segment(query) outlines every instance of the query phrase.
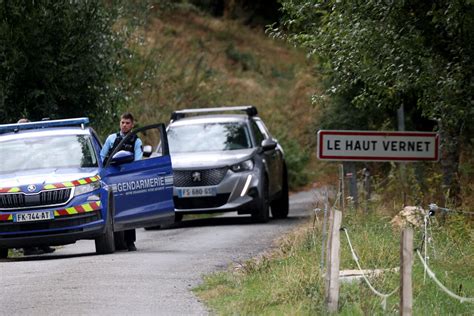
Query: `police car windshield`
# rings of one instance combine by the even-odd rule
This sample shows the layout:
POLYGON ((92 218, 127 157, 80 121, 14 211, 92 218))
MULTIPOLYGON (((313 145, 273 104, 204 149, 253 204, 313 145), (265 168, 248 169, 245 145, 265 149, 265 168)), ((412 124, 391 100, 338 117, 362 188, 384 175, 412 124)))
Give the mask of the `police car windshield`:
POLYGON ((251 143, 247 125, 239 122, 226 122, 224 123, 209 123, 195 124, 176 126, 170 126, 168 132, 168 136, 170 151, 172 153, 197 152, 222 151, 251 148, 251 143))
POLYGON ((0 173, 8 173, 29 170, 53 168, 83 168, 98 167, 97 158, 93 149, 90 137, 86 135, 63 135, 57 136, 28 137, 11 139, 0 142, 1 151, 0 152, 0 173))

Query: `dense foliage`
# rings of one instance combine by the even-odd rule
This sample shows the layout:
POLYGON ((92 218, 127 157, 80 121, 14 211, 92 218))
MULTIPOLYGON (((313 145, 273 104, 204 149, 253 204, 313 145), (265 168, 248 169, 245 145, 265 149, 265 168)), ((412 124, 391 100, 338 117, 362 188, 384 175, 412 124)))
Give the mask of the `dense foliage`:
MULTIPOLYGON (((308 49, 311 54, 318 57, 328 75, 330 86, 326 94, 347 100, 346 107, 355 107, 369 113, 384 111, 392 113, 402 105, 410 113, 418 111, 426 119, 436 121, 442 136, 442 163, 444 170, 444 183, 450 190, 452 196, 456 197, 459 191, 457 176, 461 144, 470 141, 473 130, 469 123, 474 119, 473 81, 474 75, 474 2, 465 0, 444 1, 357 1, 281 0, 285 16, 282 28, 273 30, 275 36, 286 37, 292 42, 308 49)), ((379 120, 380 124, 386 124, 385 120, 379 120)))
POLYGON ((129 55, 120 34, 112 29, 117 17, 100 1, 40 0, 42 1, 0 1, 0 122, 14 123, 22 115, 34 120, 46 117, 57 118, 88 116, 94 120, 99 118, 102 125, 106 125, 113 120, 119 106, 125 99, 125 75, 123 62, 129 55))

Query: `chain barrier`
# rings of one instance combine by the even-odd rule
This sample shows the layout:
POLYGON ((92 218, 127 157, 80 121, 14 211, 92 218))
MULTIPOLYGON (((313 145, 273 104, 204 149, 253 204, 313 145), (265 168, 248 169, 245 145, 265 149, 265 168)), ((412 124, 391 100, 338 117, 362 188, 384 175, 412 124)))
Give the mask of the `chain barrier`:
POLYGON ((474 303, 474 298, 464 297, 462 297, 452 292, 437 279, 434 273, 428 266, 426 262, 423 258, 418 249, 416 251, 428 274, 439 287, 446 293, 450 296, 454 298, 459 300, 462 303, 466 302, 473 303, 474 303))
POLYGON ((353 258, 356 263, 358 268, 362 274, 363 278, 373 293, 382 298, 382 303, 383 310, 386 310, 386 304, 387 298, 394 294, 395 293, 399 290, 399 286, 391 292, 387 294, 382 293, 376 290, 369 281, 361 267, 357 256, 355 253, 346 228, 341 228, 345 233, 353 258))

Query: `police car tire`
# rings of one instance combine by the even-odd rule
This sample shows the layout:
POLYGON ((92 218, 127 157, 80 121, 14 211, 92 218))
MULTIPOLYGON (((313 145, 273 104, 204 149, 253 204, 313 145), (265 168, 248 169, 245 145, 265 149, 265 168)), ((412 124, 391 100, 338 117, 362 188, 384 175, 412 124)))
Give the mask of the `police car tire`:
POLYGON ((284 173, 284 177, 282 186, 282 190, 280 193, 279 197, 273 201, 272 201, 271 205, 271 209, 272 217, 276 219, 283 219, 288 217, 289 209, 289 200, 288 183, 286 169, 285 169, 284 173))
POLYGON ((252 219, 256 222, 261 223, 265 223, 269 221, 269 213, 270 209, 269 200, 269 195, 268 180, 265 174, 262 178, 263 179, 262 184, 262 191, 259 202, 258 203, 258 209, 253 212, 252 215, 252 219))
POLYGON ((0 248, 0 259, 4 259, 8 257, 8 250, 10 249, 6 248, 0 248))
POLYGON ((114 252, 115 250, 114 233, 112 227, 111 222, 108 222, 104 234, 103 234, 95 239, 96 253, 101 254, 109 254, 114 252))
POLYGON ((100 236, 95 239, 96 254, 109 254, 115 252, 115 246, 113 226, 113 210, 113 197, 109 195, 109 200, 108 205, 109 205, 106 225, 105 232, 100 236))

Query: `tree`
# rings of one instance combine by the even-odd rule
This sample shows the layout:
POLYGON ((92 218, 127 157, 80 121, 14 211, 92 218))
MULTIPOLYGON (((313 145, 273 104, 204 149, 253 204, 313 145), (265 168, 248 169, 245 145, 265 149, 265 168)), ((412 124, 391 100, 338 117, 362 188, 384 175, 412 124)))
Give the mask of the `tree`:
POLYGON ((444 183, 452 198, 459 204, 459 184, 457 176, 462 139, 472 130, 465 127, 474 119, 473 85, 474 81, 474 6, 472 1, 465 0, 443 1, 397 1, 385 0, 357 1, 281 0, 284 13, 282 28, 273 30, 274 35, 288 38, 292 42, 308 49, 311 54, 317 56, 328 72, 333 84, 328 90, 330 94, 346 96, 351 91, 350 105, 368 111, 381 108, 393 111, 402 105, 410 111, 419 110, 425 118, 437 121, 442 137, 442 153, 441 164, 443 168, 444 183))
POLYGON ((34 121, 45 117, 58 118, 88 116, 97 121, 100 117, 101 126, 106 126, 114 121, 118 106, 125 101, 123 82, 126 82, 123 61, 129 54, 120 33, 113 30, 115 19, 112 9, 100 1, 39 0, 41 1, 0 1, 0 122, 14 122, 21 116, 27 116, 34 121))

